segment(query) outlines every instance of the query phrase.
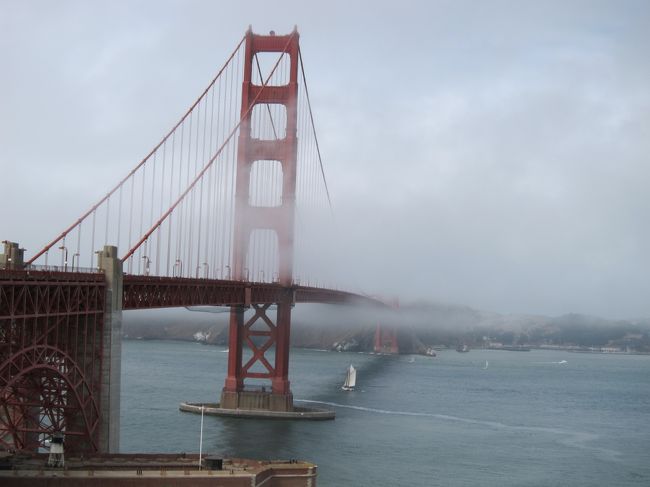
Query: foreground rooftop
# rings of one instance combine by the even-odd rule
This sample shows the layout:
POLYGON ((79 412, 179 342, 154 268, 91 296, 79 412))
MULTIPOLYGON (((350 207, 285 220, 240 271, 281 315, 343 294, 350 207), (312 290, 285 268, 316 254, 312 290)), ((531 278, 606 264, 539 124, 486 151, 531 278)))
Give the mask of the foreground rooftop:
POLYGON ((306 462, 294 460, 283 460, 261 461, 245 459, 226 459, 210 455, 203 457, 200 464, 198 454, 108 454, 89 457, 66 456, 63 467, 48 467, 48 454, 15 454, 8 452, 0 452, 0 483, 3 487, 44 486, 140 486, 200 486, 295 487, 316 485, 316 465, 306 462))

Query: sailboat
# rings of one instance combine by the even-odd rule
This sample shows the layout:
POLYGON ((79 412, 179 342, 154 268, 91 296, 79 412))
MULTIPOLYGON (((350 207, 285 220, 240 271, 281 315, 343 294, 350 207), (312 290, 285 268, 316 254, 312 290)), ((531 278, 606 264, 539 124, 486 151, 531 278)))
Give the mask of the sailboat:
POLYGON ((353 391, 355 387, 356 383, 356 370, 351 364, 348 370, 345 381, 342 387, 342 390, 347 391, 353 391))
POLYGON ((485 366, 483 368, 484 370, 487 369, 489 364, 487 360, 486 359, 485 366))

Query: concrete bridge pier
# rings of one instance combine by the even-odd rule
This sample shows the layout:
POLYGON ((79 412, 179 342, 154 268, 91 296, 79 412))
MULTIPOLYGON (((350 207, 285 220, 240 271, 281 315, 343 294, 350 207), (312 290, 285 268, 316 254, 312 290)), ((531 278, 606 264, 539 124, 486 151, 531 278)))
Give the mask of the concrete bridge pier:
POLYGON ((2 241, 4 248, 4 253, 0 254, 0 269, 8 269, 6 270, 21 269, 24 267, 24 249, 20 248, 18 243, 8 241, 8 240, 2 241))
POLYGON ((122 321, 123 275, 122 262, 118 256, 117 247, 113 246, 105 246, 98 254, 98 268, 104 272, 106 283, 106 297, 102 338, 101 385, 101 421, 99 437, 99 451, 103 453, 119 453, 120 426, 121 355, 122 321))
POLYGON ((250 319, 245 320, 246 307, 231 307, 229 337, 229 354, 228 371, 221 397, 221 408, 229 409, 263 410, 281 412, 293 412, 293 397, 288 376, 291 310, 293 303, 293 292, 289 289, 283 292, 282 299, 277 304, 277 314, 274 322, 267 312, 270 305, 253 304, 254 315, 250 319), (271 380, 270 387, 245 389, 246 378, 271 380), (251 347, 252 357, 244 364, 244 345, 251 347), (267 360, 265 353, 275 347, 274 365, 267 360), (254 364, 260 364, 266 369, 262 372, 254 372, 254 364), (256 339, 263 339, 264 343, 256 342, 256 339))

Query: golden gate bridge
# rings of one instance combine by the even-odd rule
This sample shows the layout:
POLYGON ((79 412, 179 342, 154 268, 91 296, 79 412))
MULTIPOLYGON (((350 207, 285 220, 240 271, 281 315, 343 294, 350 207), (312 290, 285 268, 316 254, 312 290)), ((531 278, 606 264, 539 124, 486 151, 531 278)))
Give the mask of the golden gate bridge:
POLYGON ((0 259, 0 448, 35 451, 56 433, 64 432, 67 450, 81 452, 114 452, 119 450, 119 403, 122 310, 208 305, 230 307, 228 370, 220 400, 221 408, 236 409, 261 406, 272 411, 292 411, 294 407, 288 374, 291 314, 296 303, 342 303, 376 299, 318 284, 309 264, 319 258, 308 253, 323 216, 328 217, 331 207, 305 76, 297 29, 287 35, 256 35, 249 29, 212 81, 169 132, 123 179, 29 260, 17 243, 6 241, 0 259), (260 389, 248 387, 252 381, 264 381, 271 386, 260 389))

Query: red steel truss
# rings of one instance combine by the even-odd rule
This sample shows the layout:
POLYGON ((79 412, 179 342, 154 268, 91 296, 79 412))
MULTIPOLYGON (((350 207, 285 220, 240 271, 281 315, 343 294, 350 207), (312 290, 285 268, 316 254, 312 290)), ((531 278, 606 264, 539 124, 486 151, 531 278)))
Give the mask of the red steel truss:
POLYGON ((34 451, 44 445, 54 432, 64 432, 66 439, 66 449, 75 452, 97 451, 100 419, 100 383, 103 322, 104 318, 105 286, 103 274, 56 273, 12 270, 1 270, 0 275, 0 448, 34 451))
POLYGON ((125 275, 123 283, 123 306, 124 310, 206 305, 213 306, 240 306, 249 307, 253 304, 273 304, 285 299, 288 290, 291 303, 308 303, 341 304, 357 302, 365 302, 369 304, 381 305, 377 300, 344 291, 301 286, 284 287, 278 283, 256 283, 244 281, 216 280, 125 275))

